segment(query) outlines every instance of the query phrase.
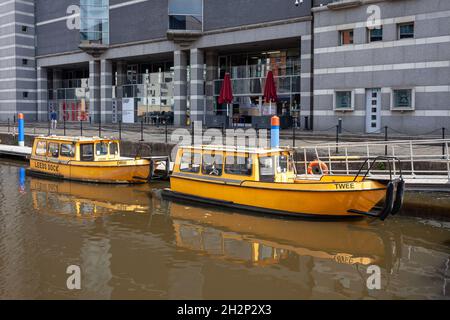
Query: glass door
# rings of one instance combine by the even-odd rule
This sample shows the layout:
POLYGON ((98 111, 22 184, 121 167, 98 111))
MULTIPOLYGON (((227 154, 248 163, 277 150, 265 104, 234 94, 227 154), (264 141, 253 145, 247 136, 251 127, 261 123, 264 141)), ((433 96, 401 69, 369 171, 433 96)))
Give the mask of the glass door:
POLYGON ((373 133, 380 132, 381 126, 381 89, 377 88, 372 89, 367 89, 366 92, 366 133, 373 133))

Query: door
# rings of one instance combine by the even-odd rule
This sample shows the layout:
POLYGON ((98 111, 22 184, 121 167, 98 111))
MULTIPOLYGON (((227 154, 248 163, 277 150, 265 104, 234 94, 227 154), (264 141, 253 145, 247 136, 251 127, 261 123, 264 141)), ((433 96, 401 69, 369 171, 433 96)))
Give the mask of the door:
POLYGON ((373 89, 367 89, 366 92, 366 133, 373 133, 380 132, 381 126, 381 89, 377 88, 373 89))

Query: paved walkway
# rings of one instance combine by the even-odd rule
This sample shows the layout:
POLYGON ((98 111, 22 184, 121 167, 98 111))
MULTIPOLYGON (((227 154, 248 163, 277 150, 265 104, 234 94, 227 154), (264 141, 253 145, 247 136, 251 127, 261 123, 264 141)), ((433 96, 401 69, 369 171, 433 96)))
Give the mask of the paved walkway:
MULTIPOLYGON (((296 140, 296 145, 306 145, 322 143, 335 143, 336 139, 336 129, 333 128, 325 131, 317 130, 315 131, 295 130, 296 140)), ((339 142, 345 142, 382 141, 386 138, 384 133, 372 134, 368 134, 357 132, 351 132, 344 129, 339 135, 339 142)), ((403 134, 389 129, 388 134, 388 140, 442 139, 442 133, 440 128, 432 132, 411 134, 403 134)), ((79 123, 66 123, 66 134, 76 136, 82 133, 86 136, 99 135, 99 131, 98 124, 92 125, 83 122, 82 129, 79 123)), ((144 140, 148 142, 165 142, 165 127, 144 124, 144 140)), ((137 141, 141 140, 141 124, 127 125, 123 124, 120 134, 123 140, 132 141, 137 141)), ((25 128, 26 134, 37 135, 46 135, 50 132, 47 123, 27 123, 25 128)), ((102 124, 101 129, 101 135, 119 137, 119 124, 102 124)), ((293 138, 294 130, 291 129, 287 130, 281 130, 280 134, 281 140, 289 145, 293 145, 293 138)), ((4 123, 0 123, 0 133, 4 133, 8 132, 12 133, 17 132, 17 128, 12 123, 9 127, 4 123)), ((63 124, 59 123, 56 130, 50 130, 51 134, 60 135, 64 134, 63 124)), ((169 125, 167 128, 168 143, 171 139, 171 133, 178 128, 169 125)), ((447 131, 447 138, 450 138, 450 127, 447 131)), ((191 127, 185 127, 186 130, 191 131, 191 127)))
MULTIPOLYGON (((118 124, 101 125, 101 136, 119 138, 119 134, 123 140, 133 142, 141 142, 142 136, 144 142, 171 143, 177 144, 178 140, 172 140, 173 138, 186 139, 183 141, 191 141, 190 134, 179 137, 172 137, 172 133, 176 130, 183 129, 185 130, 180 132, 190 133, 191 128, 176 128, 172 126, 167 126, 167 136, 165 126, 144 125, 143 135, 141 132, 141 124, 129 125, 122 125, 120 134, 118 124)), ((325 144, 332 144, 332 148, 323 148, 318 150, 321 156, 326 155, 330 152, 336 155, 336 150, 334 146, 336 141, 336 128, 332 131, 312 131, 295 130, 296 137, 295 142, 295 147, 308 147, 325 144)), ((360 143, 370 141, 378 141, 382 142, 385 138, 384 134, 372 134, 350 133, 344 131, 339 137, 339 142, 356 143, 360 143)), ((419 145, 414 147, 414 154, 421 156, 428 155, 442 156, 442 144, 436 144, 432 146, 428 145, 419 145)), ((396 133, 389 133, 389 141, 407 140, 440 139, 443 137, 437 134, 431 135, 403 135, 396 133)), ((49 131, 47 123, 27 123, 25 131, 30 135, 47 135, 49 131)), ((289 130, 282 130, 280 134, 280 144, 283 146, 294 146, 293 132, 295 132, 291 129, 289 130)), ((82 133, 86 136, 99 136, 99 131, 98 125, 90 125, 87 123, 83 123, 82 133)), ((79 123, 67 123, 65 133, 70 136, 79 136, 81 133, 81 128, 79 123)), ((407 145, 392 148, 388 148, 389 155, 409 155, 411 148, 407 145)), ((353 147, 348 149, 348 154, 368 155, 366 147, 353 147)), ((9 133, 14 134, 18 130, 11 125, 9 128, 6 124, 0 124, 0 133, 9 133)), ((371 147, 370 155, 385 155, 385 146, 371 147)), ((51 134, 60 135, 64 134, 63 124, 59 123, 56 130, 50 130, 51 134)), ((339 155, 345 155, 345 148, 339 147, 339 155)), ((450 139, 450 131, 448 135, 450 139)))

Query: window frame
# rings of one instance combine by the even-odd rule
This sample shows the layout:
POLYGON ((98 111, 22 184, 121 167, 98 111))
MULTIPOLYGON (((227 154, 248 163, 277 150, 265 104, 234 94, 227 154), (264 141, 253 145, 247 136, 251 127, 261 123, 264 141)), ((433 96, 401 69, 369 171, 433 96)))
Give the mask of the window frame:
POLYGON ((85 162, 90 162, 95 161, 95 144, 93 143, 83 143, 79 145, 80 153, 80 161, 85 162), (88 145, 92 146, 92 156, 88 158, 85 158, 83 151, 83 146, 85 146, 88 145))
POLYGON ((276 164, 276 160, 274 155, 272 154, 268 154, 266 155, 262 155, 258 157, 258 167, 259 181, 266 182, 275 182, 276 175, 277 173, 276 164), (266 158, 271 159, 272 163, 272 174, 270 175, 262 175, 261 172, 262 167, 261 166, 261 160, 266 158), (267 177, 266 179, 262 179, 262 177, 267 177), (270 180, 269 178, 270 176, 270 180))
POLYGON ((102 141, 100 142, 96 142, 95 145, 95 149, 94 151, 95 157, 107 157, 109 154, 109 143, 102 141), (106 153, 98 154, 97 150, 97 146, 99 145, 106 145, 106 153))
POLYGON ((379 28, 367 28, 367 42, 370 43, 382 42, 384 39, 384 30, 383 26, 379 26, 379 28), (372 32, 375 30, 381 30, 381 39, 379 40, 372 40, 372 32))
POLYGON ((415 39, 416 30, 415 29, 415 22, 413 21, 409 21, 411 22, 398 23, 397 26, 397 40, 404 40, 411 39, 415 39), (412 25, 413 27, 413 32, 412 37, 406 37, 402 38, 401 35, 401 27, 407 25, 412 25))
POLYGON ((95 1, 89 2, 89 0, 85 0, 80 2, 80 27, 79 29, 80 43, 88 42, 89 43, 98 43, 102 45, 110 45, 111 28, 110 23, 111 19, 110 12, 111 5, 109 0, 107 0, 107 5, 95 4, 95 1), (105 8, 104 13, 105 17, 98 18, 91 14, 95 11, 89 12, 89 9, 97 10, 105 8), (101 31, 96 30, 92 25, 93 22, 97 22, 101 20, 101 31), (85 16, 84 14, 88 14, 85 16), (107 29, 106 31, 103 29, 107 29))
POLYGON ((337 89, 339 90, 334 90, 333 95, 333 111, 337 111, 337 112, 341 111, 345 112, 346 111, 354 111, 355 107, 355 90, 351 89, 337 89), (351 97, 351 100, 350 107, 342 108, 338 108, 337 105, 337 93, 339 93, 340 92, 350 92, 351 94, 350 99, 351 97))
POLYGON ((61 143, 60 146, 60 156, 70 158, 75 158, 76 154, 76 145, 72 143, 61 143), (69 145, 72 147, 72 155, 67 155, 63 154, 62 149, 63 151, 63 146, 66 146, 69 145))
POLYGON ((219 177, 223 175, 224 171, 224 154, 221 152, 215 152, 217 153, 212 152, 210 153, 203 153, 201 159, 201 171, 202 175, 217 177, 219 177), (208 156, 221 157, 222 161, 221 162, 220 170, 218 175, 211 175, 211 174, 206 172, 205 167, 205 155, 208 156))
POLYGON ((109 141, 108 148, 108 152, 110 157, 115 157, 119 156, 120 152, 119 154, 119 143, 116 141, 111 141, 110 143, 109 141), (111 151, 111 145, 114 145, 112 144, 116 145, 116 153, 112 154, 111 151))
POLYGON ((249 177, 253 176, 253 158, 251 154, 248 154, 244 156, 241 155, 225 156, 224 166, 224 170, 225 174, 230 175, 240 176, 249 177), (246 165, 248 165, 249 162, 251 167, 249 174, 242 174, 231 172, 227 169, 227 159, 229 158, 233 158, 235 162, 238 158, 243 158, 247 160, 245 164, 246 165))
MULTIPOLYGON (((200 152, 196 152, 191 150, 183 150, 180 158, 179 169, 179 171, 183 173, 200 174, 202 166, 202 156, 200 152), (194 158, 195 160, 196 155, 198 155, 200 159, 199 160, 198 166, 198 170, 194 171, 192 170, 182 169, 183 159, 185 155, 186 154, 190 154, 190 158, 192 159, 194 158)), ((197 164, 193 161, 189 163, 193 165, 197 164)))
POLYGON ((415 103, 416 97, 415 99, 416 92, 415 88, 409 87, 400 87, 398 88, 391 88, 390 93, 390 110, 393 111, 401 111, 399 112, 408 111, 415 111, 415 103), (411 107, 395 107, 395 91, 399 91, 401 90, 411 90, 411 107))
POLYGON ((56 142, 48 142, 47 147, 47 157, 55 158, 59 158, 60 154, 60 143, 56 142), (58 148, 58 156, 54 156, 54 154, 50 152, 51 148, 51 145, 56 145, 58 148))
POLYGON ((201 30, 191 29, 171 29, 171 17, 174 16, 181 16, 188 17, 193 16, 197 16, 199 15, 181 14, 171 14, 170 11, 170 0, 168 0, 167 3, 168 4, 167 8, 168 24, 167 26, 168 30, 172 30, 189 31, 199 31, 204 32, 204 0, 201 0, 202 5, 201 12, 201 30))
POLYGON ((342 29, 344 30, 339 30, 339 46, 355 45, 354 44, 354 38, 355 32, 354 34, 354 29, 342 29), (343 34, 344 36, 344 32, 351 32, 352 34, 351 39, 351 43, 345 44, 344 43, 343 38, 344 40, 343 34))
POLYGON ((40 156, 45 156, 43 157, 47 156, 47 141, 42 140, 38 140, 40 141, 37 141, 35 151, 35 155, 40 156), (39 144, 42 143, 45 145, 45 146, 44 150, 45 149, 43 153, 38 153, 39 144))

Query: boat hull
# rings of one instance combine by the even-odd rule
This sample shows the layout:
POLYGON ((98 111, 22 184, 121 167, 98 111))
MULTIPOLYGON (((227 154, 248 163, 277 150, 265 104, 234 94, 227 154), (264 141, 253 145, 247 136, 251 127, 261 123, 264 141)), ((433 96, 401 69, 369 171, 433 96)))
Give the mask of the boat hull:
POLYGON ((194 201, 237 209, 251 210, 256 212, 301 217, 326 219, 362 217, 360 214, 348 212, 354 210, 364 212, 370 212, 377 203, 381 201, 386 195, 386 186, 381 183, 374 181, 339 183, 284 184, 276 183, 260 183, 244 182, 238 185, 222 183, 216 183, 171 176, 171 189, 164 192, 163 196, 186 200, 194 201), (344 189, 347 184, 351 189, 344 189))
POLYGON ((150 168, 149 161, 144 159, 138 160, 109 161, 95 162, 87 162, 73 161, 69 162, 59 161, 46 161, 31 159, 28 173, 32 175, 43 176, 53 178, 88 182, 103 183, 126 184, 147 183, 150 172, 150 168))

